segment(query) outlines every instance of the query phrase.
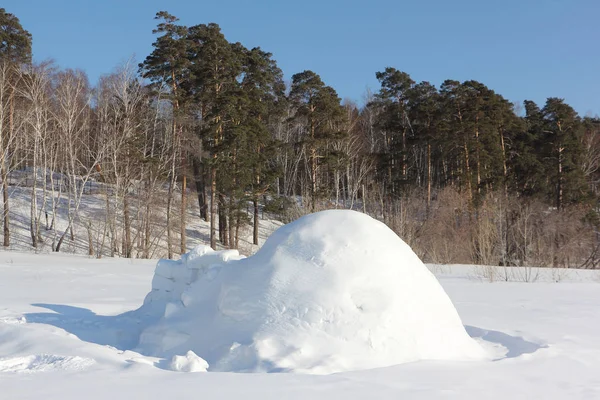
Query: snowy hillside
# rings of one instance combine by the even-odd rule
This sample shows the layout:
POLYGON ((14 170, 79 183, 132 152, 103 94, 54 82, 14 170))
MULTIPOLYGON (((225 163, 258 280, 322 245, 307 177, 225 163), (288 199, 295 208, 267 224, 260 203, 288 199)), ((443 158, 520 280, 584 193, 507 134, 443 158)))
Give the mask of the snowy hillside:
MULTIPOLYGON (((52 193, 47 192, 45 202, 42 189, 37 189, 37 209, 36 214, 40 220, 40 229, 42 241, 36 250, 32 246, 30 230, 31 212, 31 187, 10 186, 10 194, 11 246, 7 249, 0 246, 0 250, 48 253, 52 251, 52 245, 67 228, 69 209, 67 205, 68 200, 64 194, 60 197, 54 192, 57 215, 52 214, 52 193), (53 229, 53 216, 55 229, 53 229)), ((60 252, 72 254, 88 254, 90 239, 96 254, 102 252, 104 256, 110 255, 109 240, 110 229, 106 220, 106 197, 96 182, 88 182, 75 218, 73 241, 69 233, 60 252)), ((209 223, 200 218, 198 204, 195 200, 195 193, 189 192, 188 197, 188 210, 186 226, 188 251, 196 246, 209 243, 210 231, 209 223)), ((166 205, 158 201, 153 206, 152 215, 153 219, 149 235, 151 239, 150 248, 150 258, 166 257, 167 252, 166 231, 166 205)), ((253 254, 259 247, 252 244, 252 225, 247 225, 242 228, 240 235, 240 253, 253 254)), ((267 214, 259 222, 259 244, 262 245, 268 236, 283 223, 269 219, 267 214)), ((135 210, 136 205, 134 200, 132 222, 134 230, 133 243, 141 239, 139 234, 135 234, 136 224, 142 218, 135 210)), ((141 246, 134 245, 133 258, 142 258, 141 246)), ((122 235, 120 227, 115 234, 122 235)), ((118 221, 123 215, 117 215, 118 221)), ((176 235, 176 242, 179 243, 179 239, 176 235)), ((132 198, 137 198, 133 193, 132 198)))

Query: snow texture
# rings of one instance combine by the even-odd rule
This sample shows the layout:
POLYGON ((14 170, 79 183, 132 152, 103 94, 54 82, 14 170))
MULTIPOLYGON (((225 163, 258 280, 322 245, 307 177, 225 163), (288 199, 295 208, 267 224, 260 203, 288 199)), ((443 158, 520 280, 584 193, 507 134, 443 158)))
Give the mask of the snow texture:
MULTIPOLYGON (((62 254, 27 254, 0 250, 0 399, 78 400, 196 398, 232 400, 322 400, 403 399, 426 400, 437 399, 460 400, 600 399, 598 372, 600 368, 600 271, 565 269, 540 269, 536 282, 489 281, 478 276, 482 267, 458 265, 430 266, 459 312, 469 335, 493 355, 491 359, 470 362, 454 361, 423 361, 382 368, 327 375, 281 374, 175 373, 169 365, 173 358, 153 357, 133 351, 143 328, 156 322, 153 315, 136 312, 146 294, 156 266, 156 261, 109 258, 98 259, 62 254), (94 361, 83 369, 74 357, 94 361)), ((528 273, 526 268, 509 268, 515 278, 528 273)))
POLYGON ((198 247, 178 261, 161 260, 157 265, 150 292, 141 311, 154 315, 157 322, 143 330, 137 352, 167 358, 192 351, 209 362, 211 371, 262 372, 298 372, 322 374, 387 366, 426 359, 445 360, 483 359, 488 355, 466 332, 452 303, 438 282, 405 242, 383 224, 357 211, 323 211, 306 216, 277 230, 254 256, 244 259, 234 251, 213 252, 209 247, 198 247))
POLYGON ((185 356, 174 355, 169 366, 171 370, 181 372, 206 372, 209 366, 207 362, 198 356, 192 351, 188 351, 185 356))
POLYGON ((95 360, 88 358, 84 358, 76 356, 62 356, 56 355, 43 354, 6 358, 0 358, 0 372, 30 373, 54 371, 76 371, 85 369, 95 363, 95 360))

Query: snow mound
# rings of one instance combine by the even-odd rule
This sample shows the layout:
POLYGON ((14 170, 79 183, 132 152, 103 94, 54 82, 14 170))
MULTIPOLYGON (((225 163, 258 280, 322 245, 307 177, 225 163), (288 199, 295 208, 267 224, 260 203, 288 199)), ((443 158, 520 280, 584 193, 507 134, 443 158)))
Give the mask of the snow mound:
POLYGON ((0 372, 29 373, 55 371, 76 371, 85 369, 94 364, 95 360, 93 359, 75 356, 64 356, 44 354, 34 355, 7 358, 0 358, 0 372))
POLYGON ((206 247, 197 248, 178 261, 159 261, 150 292, 142 309, 154 314, 157 322, 144 330, 140 338, 138 351, 166 358, 192 350, 209 362, 211 371, 329 373, 387 366, 424 359, 479 359, 485 357, 482 348, 468 336, 452 303, 438 282, 406 243, 384 224, 358 212, 335 210, 308 215, 278 229, 254 256, 242 260, 235 251, 215 252, 206 247))
POLYGON ((174 355, 169 366, 171 370, 181 372, 206 372, 209 366, 205 360, 198 356, 192 351, 188 351, 185 356, 174 355))

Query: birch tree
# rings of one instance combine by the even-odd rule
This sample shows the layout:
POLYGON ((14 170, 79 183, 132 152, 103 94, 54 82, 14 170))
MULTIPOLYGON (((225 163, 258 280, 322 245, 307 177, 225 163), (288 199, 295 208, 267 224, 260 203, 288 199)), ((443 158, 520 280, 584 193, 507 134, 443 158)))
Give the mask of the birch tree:
POLYGON ((3 216, 3 247, 10 247, 10 212, 8 186, 8 172, 11 156, 14 151, 15 135, 14 125, 15 103, 15 92, 20 76, 20 66, 31 63, 31 34, 23 28, 18 18, 12 14, 6 12, 5 8, 0 8, 0 144, 2 148, 0 156, 0 178, 2 182, 3 216))

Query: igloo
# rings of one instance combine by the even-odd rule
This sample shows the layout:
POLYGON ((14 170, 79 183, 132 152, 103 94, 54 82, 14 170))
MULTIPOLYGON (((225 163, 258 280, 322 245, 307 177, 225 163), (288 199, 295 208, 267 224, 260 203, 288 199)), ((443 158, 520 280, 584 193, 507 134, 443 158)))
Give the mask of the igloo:
POLYGON ((161 260, 157 265, 152 290, 146 298, 142 310, 155 316, 156 321, 141 333, 138 351, 167 358, 192 351, 208 362, 210 371, 328 373, 381 367, 420 360, 463 360, 484 358, 483 350, 466 332, 455 308, 439 283, 408 245, 384 224, 364 214, 352 211, 332 210, 308 215, 278 229, 255 255, 244 259, 233 251, 214 252, 206 247, 199 247, 178 261, 161 260))

